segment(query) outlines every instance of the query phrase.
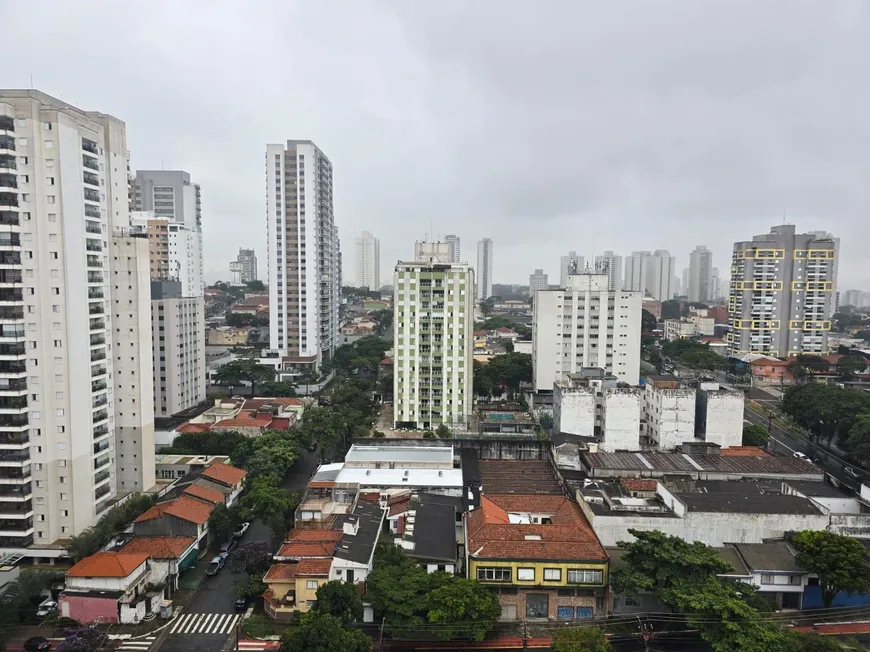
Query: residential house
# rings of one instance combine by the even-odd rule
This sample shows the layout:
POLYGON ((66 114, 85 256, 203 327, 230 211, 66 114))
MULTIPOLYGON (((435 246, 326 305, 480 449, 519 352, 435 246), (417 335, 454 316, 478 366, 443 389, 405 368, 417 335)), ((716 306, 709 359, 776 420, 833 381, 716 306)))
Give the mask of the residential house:
POLYGON ((589 618, 605 612, 608 581, 608 556, 577 503, 558 495, 483 494, 480 506, 466 514, 467 575, 476 579, 498 594, 503 620, 530 619, 566 619, 589 618))
POLYGON ((132 539, 119 551, 124 553, 147 554, 151 559, 152 583, 157 585, 165 582, 172 592, 178 589, 178 578, 181 572, 195 565, 200 552, 195 537, 154 537, 140 536, 132 539))
POLYGON ((363 582, 372 569, 374 553, 384 519, 384 511, 379 504, 360 500, 355 506, 352 512, 341 517, 342 536, 339 540, 335 550, 329 578, 354 583, 363 582))
POLYGON ((243 346, 247 344, 249 338, 250 328, 219 327, 217 328, 211 328, 207 330, 207 344, 211 346, 243 346))
POLYGON ((285 431, 295 428, 306 404, 304 400, 293 397, 275 397, 277 398, 227 399, 216 399, 215 405, 178 428, 177 433, 199 433, 207 431, 236 431, 251 437, 256 437, 268 430, 285 431))
POLYGON ((331 562, 330 558, 302 558, 298 562, 274 564, 267 572, 263 579, 268 588, 263 595, 265 613, 277 620, 291 620, 295 611, 307 612, 316 601, 316 593, 319 586, 328 581, 331 562))
POLYGON ((793 610, 801 609, 803 593, 809 582, 810 573, 798 567, 792 547, 786 541, 769 541, 769 542, 749 544, 745 543, 727 544, 717 549, 721 557, 732 566, 733 570, 722 574, 723 577, 728 577, 754 585, 758 589, 759 594, 772 600, 780 609, 793 610))
POLYGON ((226 500, 226 505, 232 505, 241 493, 247 472, 242 469, 221 463, 216 463, 211 465, 202 471, 201 477, 231 490, 226 500))
POLYGON ((390 530, 396 545, 402 548, 407 556, 419 562, 428 572, 443 571, 453 574, 461 571, 461 564, 464 559, 464 524, 463 520, 464 506, 462 498, 432 494, 410 494, 399 500, 391 500, 387 515, 390 530))
POLYGON ((229 462, 229 456, 207 456, 185 455, 155 455, 155 470, 157 479, 172 480, 183 477, 193 472, 201 471, 211 464, 217 462, 221 462, 225 463, 229 462))
POLYGON ((156 504, 133 521, 133 531, 136 536, 161 537, 193 537, 200 551, 206 550, 210 541, 209 536, 208 519, 215 506, 191 496, 184 495, 168 502, 156 504))
POLYGON ((155 611, 163 597, 162 591, 151 591, 152 579, 150 555, 142 552, 98 552, 78 562, 67 572, 65 586, 58 599, 60 615, 84 624, 96 623, 107 624, 132 624, 141 622, 147 614, 155 611))

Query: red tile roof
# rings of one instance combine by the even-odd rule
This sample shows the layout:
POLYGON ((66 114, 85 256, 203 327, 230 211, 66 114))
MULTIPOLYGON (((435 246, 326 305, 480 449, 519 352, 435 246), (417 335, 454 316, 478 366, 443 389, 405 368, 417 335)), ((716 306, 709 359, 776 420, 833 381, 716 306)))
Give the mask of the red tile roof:
POLYGON ((772 455, 762 448, 757 446, 734 446, 722 449, 721 448, 720 455, 724 456, 747 457, 769 457, 772 455))
POLYGON ((336 545, 335 543, 295 542, 285 543, 278 551, 277 556, 282 557, 330 557, 334 554, 336 545))
POLYGON ((342 530, 336 530, 328 529, 324 530, 308 529, 293 529, 288 535, 286 542, 317 542, 321 543, 328 542, 336 542, 340 540, 343 534, 342 530))
POLYGON ((202 476, 209 478, 230 487, 234 486, 243 480, 248 473, 244 470, 224 464, 220 462, 215 462, 202 472, 202 476))
POLYGON ((294 579, 296 575, 298 564, 292 563, 279 563, 271 566, 263 578, 263 582, 267 583, 271 581, 290 581, 294 579))
POLYGON ((388 518, 408 511, 410 503, 410 498, 406 498, 405 500, 395 503, 389 506, 388 518))
POLYGON ((630 491, 646 491, 644 492, 656 491, 658 484, 656 480, 652 479, 627 478, 620 480, 620 482, 624 488, 630 491))
POLYGON ((182 493, 187 494, 214 504, 224 503, 224 494, 216 490, 193 483, 182 493))
POLYGON ((305 559, 300 559, 298 563, 297 576, 324 576, 328 577, 332 560, 319 558, 317 559, 307 558, 305 559))
POLYGON ((561 496, 512 494, 508 495, 490 494, 481 497, 481 506, 466 515, 468 550, 473 557, 480 559, 492 558, 503 559, 580 561, 585 560, 607 560, 606 552, 577 504, 561 496), (509 512, 549 515, 552 522, 548 524, 509 523, 509 512))
POLYGON ((212 429, 243 428, 263 428, 269 423, 263 421, 241 417, 242 418, 224 419, 212 425, 212 429))
POLYGON ((196 541, 195 537, 140 537, 135 537, 121 549, 121 552, 130 553, 144 553, 149 555, 155 559, 177 559, 196 541))
POLYGON ((188 496, 183 495, 170 502, 155 505, 137 518, 134 522, 142 522, 162 517, 164 515, 171 515, 181 519, 201 525, 206 523, 215 506, 188 496))
POLYGON ((119 578, 128 576, 149 559, 150 555, 142 552, 98 552, 80 561, 67 571, 68 577, 112 577, 119 578))
POLYGON ((194 433, 205 432, 210 430, 211 424, 203 424, 187 423, 177 428, 177 432, 182 433, 194 433))

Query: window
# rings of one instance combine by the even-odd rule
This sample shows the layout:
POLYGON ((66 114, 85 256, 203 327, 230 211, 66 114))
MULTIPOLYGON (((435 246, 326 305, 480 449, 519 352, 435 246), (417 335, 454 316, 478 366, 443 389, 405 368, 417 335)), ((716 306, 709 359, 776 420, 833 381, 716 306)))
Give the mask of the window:
POLYGON ((517 568, 517 581, 535 581, 535 570, 532 566, 532 568, 517 568))
POLYGON ((306 588, 315 590, 318 588, 318 584, 317 580, 307 580, 306 583, 306 588))
POLYGON ((60 493, 60 500, 68 500, 68 494, 66 493, 60 493))
POLYGON ((507 582, 511 581, 511 568, 478 567, 477 572, 477 579, 480 581, 502 581, 507 582))
POLYGON ((562 572, 561 569, 555 568, 544 568, 544 581, 560 581, 562 572))
POLYGON ((583 570, 575 569, 573 570, 568 570, 568 583, 587 584, 603 584, 603 571, 599 570, 583 570))
POLYGON ((762 574, 761 577, 761 584, 774 584, 775 582, 775 576, 772 574, 762 574))
POLYGON ((801 584, 801 576, 799 575, 789 575, 788 578, 788 584, 793 585, 797 585, 801 584))

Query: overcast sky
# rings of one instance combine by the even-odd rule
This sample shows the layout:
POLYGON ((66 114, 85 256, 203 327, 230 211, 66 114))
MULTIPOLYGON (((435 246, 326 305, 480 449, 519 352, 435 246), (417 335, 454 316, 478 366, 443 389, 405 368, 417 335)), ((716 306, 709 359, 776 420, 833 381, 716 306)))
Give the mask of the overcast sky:
POLYGON ((870 0, 619 0, 542 0, 250 1, 139 0, 2 0, 5 87, 34 87, 84 108, 113 114, 126 121, 133 168, 184 169, 202 186, 207 278, 228 277, 228 263, 240 246, 255 247, 265 269, 265 144, 289 139, 313 139, 333 161, 336 222, 341 236, 346 281, 353 282, 354 236, 367 229, 381 239, 382 279, 388 283, 395 260, 411 256, 414 239, 454 232, 462 238, 462 258, 474 263, 477 239, 490 236, 495 244, 495 282, 526 283, 534 267, 558 276, 559 256, 572 249, 589 256, 604 250, 669 249, 682 270, 690 250, 702 243, 714 250, 714 263, 727 277, 731 245, 786 219, 802 230, 828 230, 841 237, 840 289, 870 289, 870 121, 870 0))

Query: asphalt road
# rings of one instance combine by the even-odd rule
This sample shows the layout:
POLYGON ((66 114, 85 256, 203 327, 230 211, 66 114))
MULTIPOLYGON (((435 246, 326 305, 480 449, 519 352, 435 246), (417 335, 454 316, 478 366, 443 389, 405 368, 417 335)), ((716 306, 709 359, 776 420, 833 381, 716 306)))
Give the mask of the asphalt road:
MULTIPOLYGON (((244 574, 234 574, 226 567, 215 576, 204 578, 198 589, 175 623, 169 626, 168 632, 158 648, 161 652, 218 652, 223 648, 229 637, 236 635, 236 628, 241 624, 241 613, 237 617, 234 607, 233 582, 244 579, 244 574)), ((283 488, 298 491, 303 490, 318 464, 320 452, 306 452, 291 469, 282 483, 283 488)), ((271 542, 272 531, 261 521, 254 521, 240 543, 262 540, 271 542)))

